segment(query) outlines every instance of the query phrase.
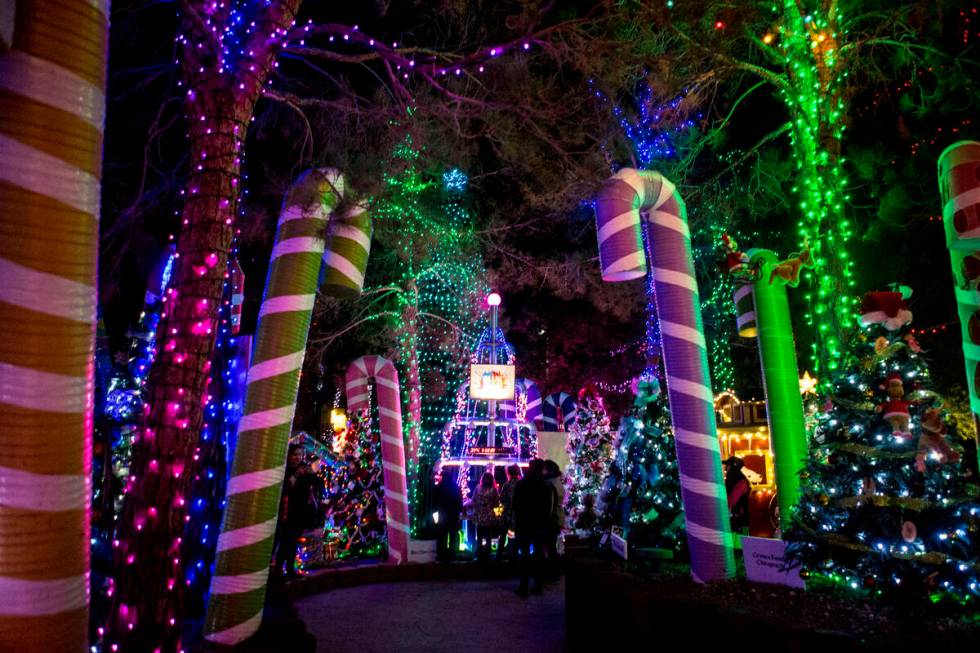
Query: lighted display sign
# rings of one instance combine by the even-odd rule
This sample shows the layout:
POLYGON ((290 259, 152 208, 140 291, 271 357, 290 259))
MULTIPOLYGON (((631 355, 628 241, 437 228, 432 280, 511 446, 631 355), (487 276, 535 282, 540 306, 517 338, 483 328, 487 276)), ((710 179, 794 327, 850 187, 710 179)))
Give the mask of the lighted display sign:
POLYGON ((510 400, 514 398, 515 392, 515 365, 501 365, 473 364, 470 368, 470 399, 493 400, 510 400))

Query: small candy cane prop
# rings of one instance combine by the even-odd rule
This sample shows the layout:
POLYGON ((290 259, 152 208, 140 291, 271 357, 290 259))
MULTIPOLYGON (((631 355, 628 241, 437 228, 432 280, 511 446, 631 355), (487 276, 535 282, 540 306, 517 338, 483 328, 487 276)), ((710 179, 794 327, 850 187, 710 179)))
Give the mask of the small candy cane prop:
POLYGON ((407 494, 407 483, 399 382, 397 370, 389 360, 378 356, 365 356, 353 361, 346 374, 346 389, 348 401, 348 411, 370 410, 369 382, 373 379, 376 386, 382 446, 382 459, 389 558, 390 563, 400 564, 408 561, 409 525, 409 512, 407 494))
POLYGON ((548 431, 559 431, 558 412, 560 407, 562 418, 562 428, 567 431, 575 421, 577 406, 575 399, 566 392, 556 392, 546 397, 543 402, 542 409, 542 416, 543 430, 548 431))
POLYGON ((643 243, 640 211, 646 212, 657 308, 660 319, 669 399, 674 430, 693 577, 699 583, 732 578, 735 570, 726 493, 723 481, 711 386, 685 205, 671 182, 655 171, 641 171, 626 168, 621 170, 606 182, 597 197, 596 216, 602 276, 605 281, 621 281, 644 277, 648 267, 643 243))

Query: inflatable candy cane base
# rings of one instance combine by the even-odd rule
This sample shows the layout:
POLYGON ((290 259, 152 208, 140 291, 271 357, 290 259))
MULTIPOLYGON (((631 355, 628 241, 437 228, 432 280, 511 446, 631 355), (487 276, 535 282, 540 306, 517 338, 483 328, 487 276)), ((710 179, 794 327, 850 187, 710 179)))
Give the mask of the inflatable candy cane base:
POLYGON ((689 231, 684 203, 673 184, 657 172, 622 169, 606 182, 597 197, 596 214, 602 276, 604 281, 623 281, 646 276, 647 263, 642 236, 641 211, 646 213, 657 308, 660 319, 669 402, 673 425, 693 577, 696 581, 705 582, 733 578, 735 569, 726 493, 721 471, 720 448, 717 436, 705 341, 698 301, 698 287, 694 274, 689 231))
POLYGON ((377 356, 365 356, 353 361, 346 374, 346 386, 348 411, 370 410, 370 396, 369 383, 372 379, 376 387, 381 436, 383 474, 389 562, 399 564, 408 561, 409 539, 409 513, 407 493, 407 484, 399 380, 397 370, 391 361, 377 356))

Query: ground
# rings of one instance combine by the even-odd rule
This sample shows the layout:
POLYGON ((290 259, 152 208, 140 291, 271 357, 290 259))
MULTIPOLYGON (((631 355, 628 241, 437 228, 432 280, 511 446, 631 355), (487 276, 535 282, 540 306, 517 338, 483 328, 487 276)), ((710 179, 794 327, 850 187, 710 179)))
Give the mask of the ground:
POLYGON ((318 653, 392 653, 425 651, 429 653, 489 653, 556 652, 566 650, 564 584, 550 584, 543 595, 521 599, 514 594, 516 579, 491 580, 385 583, 338 589, 298 600, 294 604, 308 630, 316 637, 318 653))

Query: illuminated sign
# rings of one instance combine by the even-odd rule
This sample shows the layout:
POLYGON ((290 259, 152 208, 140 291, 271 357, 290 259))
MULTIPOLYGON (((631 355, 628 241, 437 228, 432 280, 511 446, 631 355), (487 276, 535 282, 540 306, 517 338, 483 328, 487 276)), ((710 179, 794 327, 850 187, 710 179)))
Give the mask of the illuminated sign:
POLYGON ((495 400, 510 400, 514 398, 515 392, 515 365, 497 365, 473 364, 470 368, 470 399, 495 400))
POLYGON ((515 452, 513 447, 471 447, 469 450, 470 455, 479 456, 513 456, 515 452))

